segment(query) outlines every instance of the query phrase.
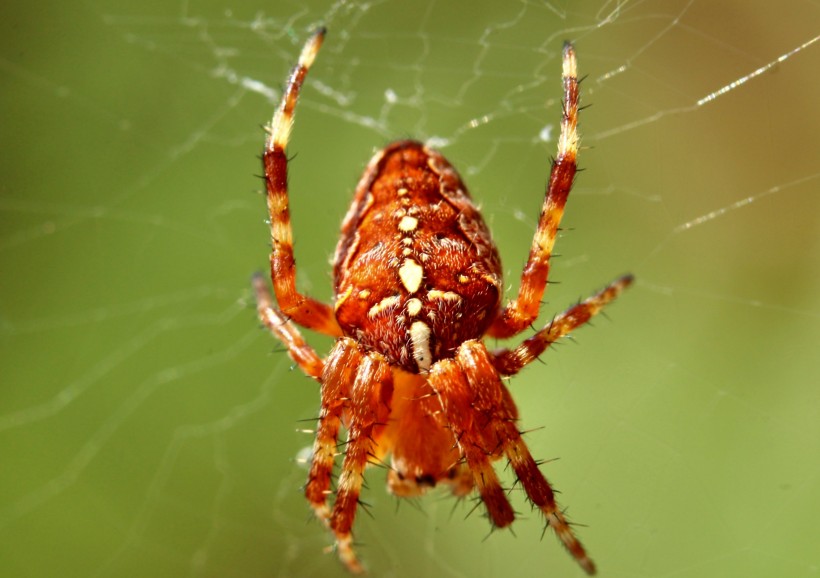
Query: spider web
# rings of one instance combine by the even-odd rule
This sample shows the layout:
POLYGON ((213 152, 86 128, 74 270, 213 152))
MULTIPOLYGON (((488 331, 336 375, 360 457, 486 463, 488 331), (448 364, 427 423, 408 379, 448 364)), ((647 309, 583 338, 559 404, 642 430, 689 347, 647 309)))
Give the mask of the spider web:
MULTIPOLYGON (((536 219, 560 115, 560 43, 574 40, 583 74, 582 174, 570 199, 543 319, 624 272, 635 272, 639 282, 591 328, 585 328, 511 382, 531 450, 556 488, 604 576, 814 576, 820 567, 813 522, 820 513, 818 376, 820 249, 818 245, 818 6, 815 2, 591 1, 569 2, 244 2, 240 8, 208 2, 88 2, 3 6, 0 63, 4 103, 0 310, 2 329, 0 573, 9 576, 344 576, 323 529, 310 520, 301 492, 304 453, 318 405, 317 386, 300 374, 255 321, 247 290, 251 273, 267 266, 267 239, 256 157, 287 71, 310 29, 321 22, 331 30, 299 104, 292 144, 292 206, 301 289, 329 299, 329 257, 355 181, 372 151, 395 138, 414 137, 434 142, 458 168, 482 205, 499 244, 511 290, 516 288, 536 219)), ((566 575, 579 572, 514 488, 510 496, 521 517, 512 532, 490 532, 481 510, 440 493, 400 505, 383 490, 384 472, 370 470, 357 530, 361 553, 376 576, 420 576, 566 575)), ((320 352, 329 340, 308 336, 320 352)))

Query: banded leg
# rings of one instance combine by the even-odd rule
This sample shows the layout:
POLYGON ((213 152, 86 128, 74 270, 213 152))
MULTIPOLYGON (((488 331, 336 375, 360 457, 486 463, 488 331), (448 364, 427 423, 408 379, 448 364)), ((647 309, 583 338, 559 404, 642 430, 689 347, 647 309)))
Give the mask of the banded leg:
POLYGON ((329 526, 330 510, 327 503, 328 497, 331 493, 331 480, 337 449, 337 441, 343 413, 361 356, 354 341, 346 337, 337 341, 326 359, 321 378, 321 405, 313 451, 313 456, 308 481, 305 487, 305 495, 318 518, 329 526))
POLYGON ((296 277, 295 262, 293 252, 293 238, 289 210, 286 149, 293 123, 294 111, 304 79, 321 45, 326 30, 320 28, 307 42, 289 79, 280 104, 275 113, 268 132, 263 158, 271 232, 272 252, 270 257, 272 282, 280 309, 290 319, 303 326, 331 336, 341 336, 342 332, 337 323, 332 307, 298 292, 295 285, 296 277))
POLYGON ((488 331, 489 336, 504 338, 514 336, 532 324, 538 317, 541 299, 546 288, 550 265, 550 260, 564 209, 576 172, 576 159, 579 139, 577 129, 579 95, 576 59, 574 49, 569 43, 565 43, 563 53, 563 109, 557 156, 553 161, 547 190, 527 262, 522 273, 518 297, 507 305, 500 313, 488 331))
POLYGON ((375 453, 375 429, 386 423, 389 411, 389 407, 383 397, 384 392, 390 391, 392 384, 392 371, 387 362, 378 353, 371 353, 362 357, 353 382, 347 415, 349 420, 347 447, 338 482, 336 498, 330 520, 330 528, 334 532, 339 556, 341 560, 352 573, 362 573, 363 569, 353 549, 352 542, 352 528, 358 506, 365 468, 375 453))
POLYGON ((483 343, 476 341, 467 341, 459 348, 456 359, 464 374, 471 390, 476 392, 474 410, 483 415, 488 422, 485 437, 494 435, 531 502, 540 509, 549 524, 566 548, 584 570, 590 575, 595 573, 595 566, 571 528, 555 500, 553 490, 530 453, 515 423, 517 415, 512 399, 506 391, 483 343))
POLYGON ((274 304, 272 296, 269 291, 264 278, 261 274, 255 274, 252 280, 258 315, 261 321, 285 346, 291 359, 308 375, 318 380, 322 374, 324 363, 312 347, 306 343, 298 330, 282 313, 274 304))
POLYGON ((460 451, 473 475, 474 482, 494 527, 505 527, 513 522, 515 515, 492 465, 497 444, 487 444, 481 430, 482 425, 474 409, 477 397, 480 393, 473 390, 467 380, 462 369, 454 359, 443 359, 433 365, 428 378, 431 386, 437 394, 445 419, 452 431, 460 451))
POLYGON ((514 349, 504 349, 495 351, 491 355, 493 365, 501 375, 513 375, 540 356, 551 344, 580 326, 586 323, 606 305, 619 296, 621 292, 631 285, 634 279, 630 274, 616 280, 603 290, 572 307, 557 316, 545 327, 514 349))

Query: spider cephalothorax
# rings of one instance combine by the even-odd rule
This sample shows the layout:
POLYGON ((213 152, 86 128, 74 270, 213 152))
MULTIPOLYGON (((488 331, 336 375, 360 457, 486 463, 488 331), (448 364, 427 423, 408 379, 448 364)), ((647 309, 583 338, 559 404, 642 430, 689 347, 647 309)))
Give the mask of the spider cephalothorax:
POLYGON ((598 293, 562 313, 515 348, 489 351, 481 340, 485 336, 505 338, 519 334, 535 321, 546 285, 554 241, 576 170, 578 93, 575 54, 570 44, 564 46, 563 71, 564 101, 560 139, 544 201, 517 298, 502 306, 502 265, 488 229, 457 172, 441 154, 415 141, 397 141, 374 155, 358 185, 350 210, 344 220, 334 260, 334 307, 298 293, 288 205, 286 148, 299 91, 325 35, 322 28, 305 45, 270 127, 263 157, 272 237, 271 274, 277 304, 259 275, 254 280, 259 315, 264 324, 285 344, 292 359, 310 376, 321 382, 321 405, 306 496, 317 515, 333 532, 341 559, 352 572, 363 571, 352 545, 352 529, 365 469, 369 462, 389 463, 388 489, 397 496, 417 496, 435 485, 448 484, 458 496, 477 490, 495 527, 507 527, 516 517, 491 463, 505 456, 532 504, 538 508, 571 554, 589 574, 595 567, 555 502, 552 489, 529 452, 516 425, 518 411, 501 377, 515 374, 558 339, 584 323, 632 282, 632 276, 623 276, 598 293), (322 360, 303 339, 295 324, 338 338, 328 356, 322 360), (346 426, 348 439, 331 509, 332 476, 341 426, 346 426))

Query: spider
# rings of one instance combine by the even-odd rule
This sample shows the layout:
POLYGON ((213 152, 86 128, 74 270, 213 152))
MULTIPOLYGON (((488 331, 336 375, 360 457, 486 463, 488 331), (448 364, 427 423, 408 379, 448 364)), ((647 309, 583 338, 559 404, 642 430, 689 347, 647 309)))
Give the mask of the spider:
POLYGON ((399 497, 419 496, 438 484, 448 486, 457 497, 477 491, 494 528, 508 527, 516 517, 492 464, 505 456, 532 505, 539 509, 568 551, 589 575, 596 569, 555 500, 553 490, 530 453, 517 426, 518 410, 501 377, 515 375, 558 339, 589 320, 633 282, 631 274, 619 278, 604 289, 553 318, 551 322, 514 348, 489 351, 482 337, 510 338, 529 328, 538 316, 560 220, 576 173, 578 92, 575 49, 567 42, 563 50, 563 109, 557 157, 553 160, 547 190, 517 298, 502 306, 502 270, 499 255, 480 213, 455 169, 440 153, 416 141, 404 140, 390 144, 370 160, 343 221, 333 263, 334 305, 328 305, 300 293, 295 286, 296 274, 288 200, 286 149, 301 88, 326 33, 319 28, 305 44, 269 127, 263 159, 272 242, 271 276, 276 302, 260 274, 253 281, 259 317, 303 372, 321 383, 321 404, 305 494, 317 517, 332 531, 340 560, 354 574, 364 570, 353 548, 352 528, 360 499, 364 470, 370 464, 383 465, 389 456, 387 490, 399 497), (300 334, 297 325, 337 338, 328 356, 323 360, 300 334), (334 491, 332 482, 335 459, 342 447, 344 456, 334 491), (337 441, 343 424, 348 433, 343 446, 337 441))

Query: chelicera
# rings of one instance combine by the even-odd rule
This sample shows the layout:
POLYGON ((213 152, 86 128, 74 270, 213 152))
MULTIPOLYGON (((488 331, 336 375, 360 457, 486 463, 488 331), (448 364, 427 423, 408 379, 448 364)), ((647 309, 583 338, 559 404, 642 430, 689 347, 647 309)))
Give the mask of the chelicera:
POLYGON ((306 374, 321 383, 321 406, 305 495, 318 518, 332 531, 340 559, 352 573, 364 570, 354 550, 352 530, 367 464, 388 464, 388 490, 399 497, 418 496, 433 486, 448 485, 458 497, 477 491, 494 527, 508 527, 516 517, 492 463, 506 457, 524 492, 581 567, 591 575, 596 569, 555 500, 553 491, 528 449, 517 426, 518 410, 502 378, 519 372, 557 340, 593 317, 633 281, 629 274, 562 313, 514 348, 489 351, 483 337, 510 338, 524 331, 536 320, 549 273, 550 260, 563 210, 576 173, 578 90, 575 52, 569 43, 563 48, 563 110, 557 156, 553 161, 545 198, 517 297, 503 306, 502 265, 489 231, 458 173, 440 153, 410 139, 390 144, 373 157, 358 184, 351 207, 343 221, 334 260, 334 305, 327 305, 298 292, 288 200, 286 149, 299 93, 326 33, 321 28, 306 42, 271 123, 263 157, 272 242, 271 271, 275 302, 261 276, 253 278, 261 322, 285 345, 291 358, 306 374), (337 338, 324 360, 303 338, 296 325, 337 338), (334 463, 340 451, 344 455, 338 479, 333 485, 334 463), (337 441, 343 425, 347 431, 347 443, 337 441))

